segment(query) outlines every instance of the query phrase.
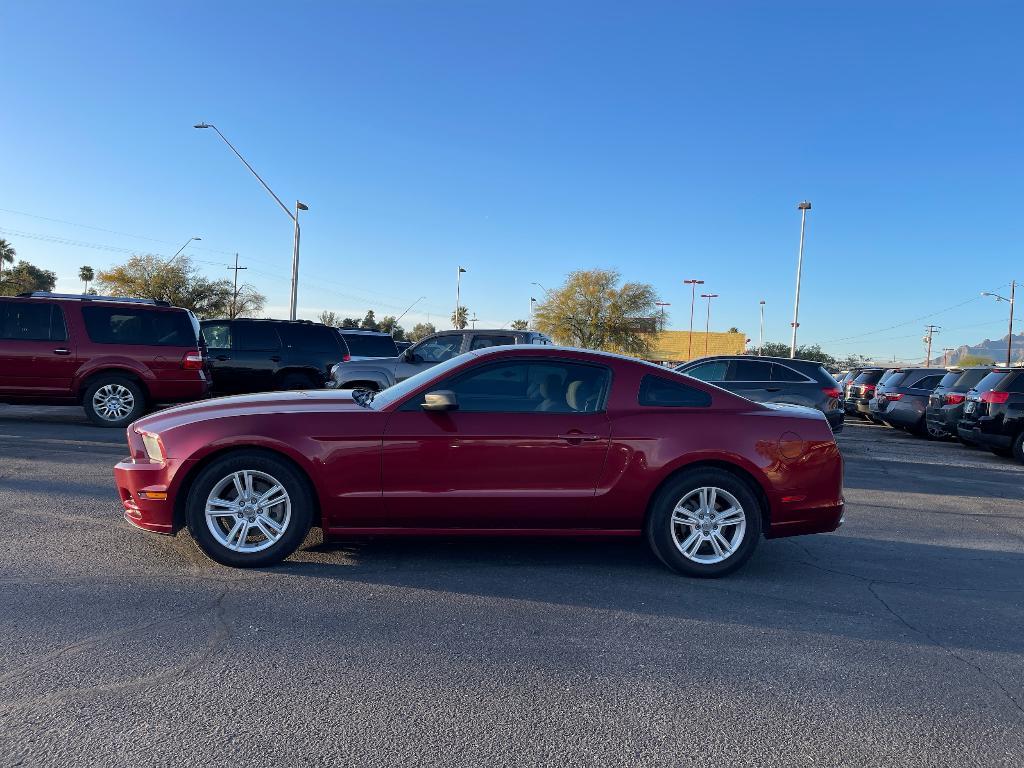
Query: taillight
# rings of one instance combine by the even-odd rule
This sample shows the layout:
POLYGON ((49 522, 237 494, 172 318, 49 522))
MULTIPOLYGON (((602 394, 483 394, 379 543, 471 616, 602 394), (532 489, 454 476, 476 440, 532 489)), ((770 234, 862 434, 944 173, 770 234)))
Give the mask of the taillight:
POLYGON ((343 354, 342 362, 350 362, 351 358, 350 354, 345 354, 344 356, 343 354))
POLYGON ((943 396, 942 401, 944 404, 953 405, 959 404, 964 402, 967 397, 963 394, 950 393, 943 396))
POLYGON ((903 395, 902 393, 883 393, 879 396, 885 397, 888 401, 897 401, 901 399, 903 395))
POLYGON ((826 397, 836 399, 842 397, 842 391, 837 387, 833 387, 829 388, 824 388, 822 391, 826 397))
POLYGON ((202 370, 204 362, 202 353, 198 350, 191 350, 184 355, 181 362, 181 367, 186 370, 202 370))
POLYGON ((876 384, 865 384, 861 385, 862 391, 866 393, 867 392, 873 392, 876 388, 876 384))
POLYGON ((980 401, 993 404, 1003 404, 1008 401, 1010 393, 1006 391, 991 391, 991 390, 981 394, 980 401))

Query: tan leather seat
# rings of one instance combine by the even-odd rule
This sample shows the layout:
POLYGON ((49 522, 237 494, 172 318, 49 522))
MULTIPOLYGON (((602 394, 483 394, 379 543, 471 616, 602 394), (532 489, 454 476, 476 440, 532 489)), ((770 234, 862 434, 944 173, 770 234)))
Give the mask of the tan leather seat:
POLYGON ((544 399, 538 407, 537 411, 548 411, 561 409, 565 409, 568 405, 566 398, 565 388, 561 378, 556 374, 549 374, 540 384, 540 394, 544 399))

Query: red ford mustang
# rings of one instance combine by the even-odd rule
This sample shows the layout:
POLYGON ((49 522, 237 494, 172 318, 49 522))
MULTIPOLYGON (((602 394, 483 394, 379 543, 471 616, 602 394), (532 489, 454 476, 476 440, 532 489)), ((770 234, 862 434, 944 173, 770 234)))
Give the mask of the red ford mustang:
POLYGON ((361 390, 285 392, 215 399, 165 410, 139 420, 127 430, 131 456, 114 469, 127 521, 152 532, 173 533, 185 525, 207 556, 230 566, 265 566, 284 559, 302 543, 311 525, 321 526, 326 536, 457 534, 644 536, 660 559, 676 572, 713 577, 734 570, 749 558, 760 539, 836 530, 843 520, 842 460, 829 426, 820 412, 791 406, 764 406, 669 370, 621 356, 553 347, 507 346, 463 354, 374 395, 361 390))

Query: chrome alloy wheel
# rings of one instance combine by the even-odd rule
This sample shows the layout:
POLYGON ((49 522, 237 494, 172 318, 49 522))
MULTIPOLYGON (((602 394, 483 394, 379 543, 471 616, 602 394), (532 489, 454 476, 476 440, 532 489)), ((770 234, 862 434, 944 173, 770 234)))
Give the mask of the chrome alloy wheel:
POLYGON ((260 552, 274 545, 287 531, 291 517, 291 500, 283 485, 270 474, 254 470, 241 470, 224 477, 213 487, 206 501, 205 514, 207 525, 217 542, 229 550, 244 553, 260 552))
POLYGON ((102 419, 110 421, 120 421, 127 417, 135 407, 135 398, 130 389, 120 384, 113 383, 102 386, 95 392, 92 398, 92 405, 94 410, 102 419))
POLYGON ((746 527, 746 519, 742 506, 735 496, 720 488, 712 487, 700 487, 688 492, 676 505, 671 516, 671 531, 674 544, 687 559, 700 564, 713 564, 722 562, 727 559, 738 549, 744 538, 746 527))

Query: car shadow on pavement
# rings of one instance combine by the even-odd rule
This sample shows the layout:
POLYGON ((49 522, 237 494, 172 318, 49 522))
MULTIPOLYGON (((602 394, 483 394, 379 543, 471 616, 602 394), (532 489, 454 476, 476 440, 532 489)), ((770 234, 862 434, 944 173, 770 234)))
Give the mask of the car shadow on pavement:
POLYGON ((963 467, 912 461, 890 461, 853 464, 847 464, 844 481, 844 490, 859 489, 895 493, 953 494, 968 497, 999 498, 1017 501, 1024 501, 1024 474, 1015 467, 963 467))

